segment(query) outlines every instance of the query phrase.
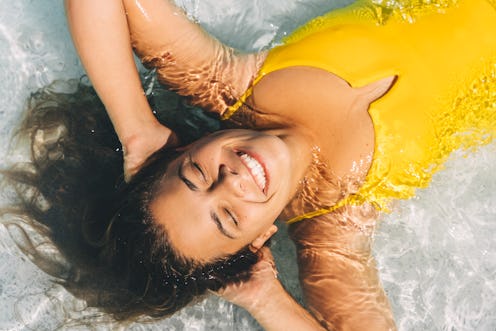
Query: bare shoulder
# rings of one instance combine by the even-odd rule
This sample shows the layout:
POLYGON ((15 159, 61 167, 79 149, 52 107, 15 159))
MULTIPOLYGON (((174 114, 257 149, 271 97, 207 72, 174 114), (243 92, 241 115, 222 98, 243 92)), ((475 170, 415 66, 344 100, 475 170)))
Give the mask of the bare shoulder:
POLYGON ((348 99, 351 103, 352 89, 346 81, 334 74, 319 68, 304 66, 294 66, 268 73, 254 88, 250 101, 255 108, 264 112, 282 116, 295 121, 300 121, 304 122, 311 121, 313 117, 321 118, 323 113, 327 113, 327 110, 339 106, 342 110, 342 106, 335 103, 346 103, 348 99), (350 98, 346 98, 348 94, 350 98))
POLYGON ((306 129, 313 134, 316 141, 326 162, 337 176, 344 178, 349 176, 363 178, 367 172, 374 149, 374 129, 372 120, 368 112, 369 104, 386 93, 392 84, 394 77, 390 77, 356 88, 352 87, 347 81, 335 74, 319 68, 304 66, 294 66, 272 72, 268 74, 254 87, 252 97, 249 101, 254 109, 262 113, 274 115, 282 124, 301 127, 306 129), (358 173, 354 172, 354 164, 366 159, 364 169, 358 173))

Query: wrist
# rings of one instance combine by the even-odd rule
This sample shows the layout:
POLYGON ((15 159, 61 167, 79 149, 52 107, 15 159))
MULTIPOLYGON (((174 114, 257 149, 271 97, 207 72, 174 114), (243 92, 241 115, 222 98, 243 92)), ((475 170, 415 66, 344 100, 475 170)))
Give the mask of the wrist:
POLYGON ((125 155, 131 152, 147 149, 151 149, 156 150, 168 143, 172 135, 172 131, 155 120, 156 121, 142 122, 138 125, 136 130, 127 130, 126 134, 119 137, 125 155))
POLYGON ((265 283, 265 289, 263 295, 260 295, 257 300, 252 300, 248 303, 242 306, 243 308, 256 318, 263 317, 267 312, 269 315, 273 307, 279 306, 288 300, 292 300, 290 296, 286 291, 278 279, 274 279, 268 287, 265 283))
POLYGON ((285 290, 280 283, 279 287, 268 293, 264 297, 265 300, 247 309, 250 313, 260 324, 265 330, 290 330, 313 331, 324 331, 323 327, 319 324, 309 312, 297 303, 285 290))
POLYGON ((158 121, 154 116, 138 116, 140 117, 132 118, 128 117, 125 122, 119 124, 121 125, 115 125, 115 129, 121 143, 124 148, 132 147, 138 144, 145 136, 154 132, 158 131, 161 127, 164 128, 158 121))
POLYGON ((151 108, 141 88, 131 87, 119 90, 119 95, 107 93, 103 95, 102 101, 104 101, 105 108, 111 120, 120 141, 123 146, 127 145, 136 139, 134 138, 141 135, 148 130, 153 130, 160 125, 151 108))

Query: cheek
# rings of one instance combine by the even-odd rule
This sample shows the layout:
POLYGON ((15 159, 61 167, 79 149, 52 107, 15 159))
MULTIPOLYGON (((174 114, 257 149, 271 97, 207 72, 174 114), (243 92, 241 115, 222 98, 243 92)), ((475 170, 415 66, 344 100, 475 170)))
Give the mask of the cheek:
POLYGON ((267 230, 276 220, 284 208, 284 204, 279 207, 271 206, 267 206, 260 208, 252 208, 246 211, 245 226, 245 235, 251 239, 255 238, 259 235, 267 230))

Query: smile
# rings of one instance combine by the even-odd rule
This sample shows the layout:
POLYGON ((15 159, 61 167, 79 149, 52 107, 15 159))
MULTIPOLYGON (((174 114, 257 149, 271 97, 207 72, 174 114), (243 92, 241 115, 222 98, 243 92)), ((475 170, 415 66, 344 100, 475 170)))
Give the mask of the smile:
POLYGON ((265 169, 261 163, 253 157, 243 152, 237 152, 237 154, 240 158, 243 164, 246 166, 258 187, 260 188, 262 192, 266 193, 267 179, 267 174, 265 169))

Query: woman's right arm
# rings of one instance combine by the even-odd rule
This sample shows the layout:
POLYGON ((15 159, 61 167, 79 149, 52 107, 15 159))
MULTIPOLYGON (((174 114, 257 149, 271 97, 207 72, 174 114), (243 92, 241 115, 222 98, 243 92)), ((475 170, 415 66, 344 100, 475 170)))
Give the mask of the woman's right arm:
POLYGON ((180 95, 188 96, 192 104, 199 106, 206 110, 222 114, 237 101, 250 85, 264 59, 264 53, 242 54, 237 52, 206 33, 199 25, 191 21, 180 8, 174 5, 171 0, 123 0, 128 20, 133 47, 145 66, 156 68, 159 80, 180 95))
POLYGON ((239 54, 208 35, 196 24, 188 19, 184 13, 171 2, 166 0, 66 0, 66 11, 73 40, 82 62, 97 92, 105 105, 117 133, 125 150, 125 169, 130 176, 148 156, 167 142, 171 136, 171 131, 160 125, 153 115, 142 90, 140 79, 134 62, 132 50, 136 51, 145 65, 156 68, 160 80, 180 94, 190 97, 192 103, 210 111, 222 114, 240 97, 250 84, 264 58, 264 54, 239 54))

